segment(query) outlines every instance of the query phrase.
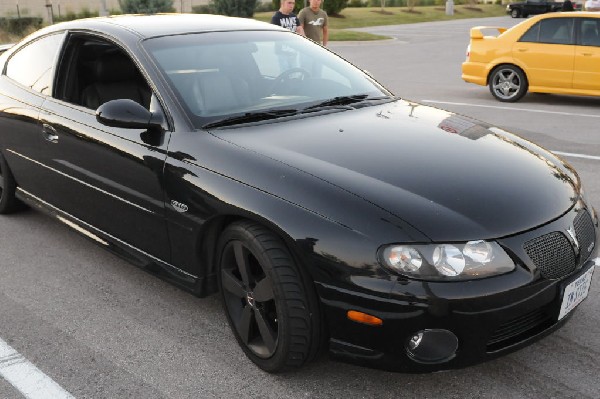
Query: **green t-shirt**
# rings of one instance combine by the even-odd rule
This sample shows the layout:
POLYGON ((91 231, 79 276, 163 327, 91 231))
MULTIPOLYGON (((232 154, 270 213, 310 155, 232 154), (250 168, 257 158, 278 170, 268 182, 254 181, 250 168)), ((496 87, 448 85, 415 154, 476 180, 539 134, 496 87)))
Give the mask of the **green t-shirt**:
POLYGON ((323 42, 323 27, 328 25, 328 18, 327 14, 324 10, 320 9, 315 13, 310 7, 306 7, 302 9, 298 15, 300 21, 300 25, 303 26, 306 37, 307 37, 316 42, 321 43, 323 42))

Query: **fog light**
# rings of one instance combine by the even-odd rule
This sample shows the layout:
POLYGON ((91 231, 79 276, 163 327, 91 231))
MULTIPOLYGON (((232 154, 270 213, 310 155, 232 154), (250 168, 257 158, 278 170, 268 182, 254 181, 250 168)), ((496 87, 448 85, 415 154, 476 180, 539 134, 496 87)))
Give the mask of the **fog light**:
POLYGON ((408 355, 415 361, 421 363, 440 363, 448 361, 455 357, 458 346, 458 339, 453 333, 447 330, 439 329, 426 329, 414 333, 406 344, 406 350, 408 355))

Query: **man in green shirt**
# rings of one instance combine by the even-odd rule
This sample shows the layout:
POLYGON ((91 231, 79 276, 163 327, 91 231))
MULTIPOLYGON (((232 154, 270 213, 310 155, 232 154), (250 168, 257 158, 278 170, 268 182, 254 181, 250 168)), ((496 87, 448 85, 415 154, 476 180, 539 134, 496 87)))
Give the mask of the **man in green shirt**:
POLYGON ((305 34, 305 36, 316 42, 326 46, 328 42, 328 17, 326 12, 320 8, 322 0, 309 0, 310 6, 302 9, 298 15, 299 20, 305 34))

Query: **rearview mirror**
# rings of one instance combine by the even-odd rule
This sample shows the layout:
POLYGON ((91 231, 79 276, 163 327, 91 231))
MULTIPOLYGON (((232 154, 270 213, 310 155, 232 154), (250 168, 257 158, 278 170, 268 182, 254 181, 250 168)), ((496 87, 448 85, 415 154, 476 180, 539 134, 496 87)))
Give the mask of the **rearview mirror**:
POLYGON ((98 122, 106 126, 113 127, 136 129, 141 129, 162 128, 162 120, 156 120, 161 118, 157 115, 155 115, 138 103, 129 99, 118 99, 106 102, 99 107, 96 112, 96 118, 98 122))

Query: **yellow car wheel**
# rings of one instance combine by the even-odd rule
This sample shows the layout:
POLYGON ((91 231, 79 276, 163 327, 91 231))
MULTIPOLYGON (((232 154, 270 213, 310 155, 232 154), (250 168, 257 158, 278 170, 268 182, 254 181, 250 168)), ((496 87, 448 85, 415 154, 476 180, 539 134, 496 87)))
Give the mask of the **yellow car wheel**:
POLYGON ((489 82, 489 88, 492 95, 498 100, 504 102, 515 102, 522 98, 526 94, 528 86, 527 78, 521 69, 512 65, 500 65, 491 72, 489 82))

